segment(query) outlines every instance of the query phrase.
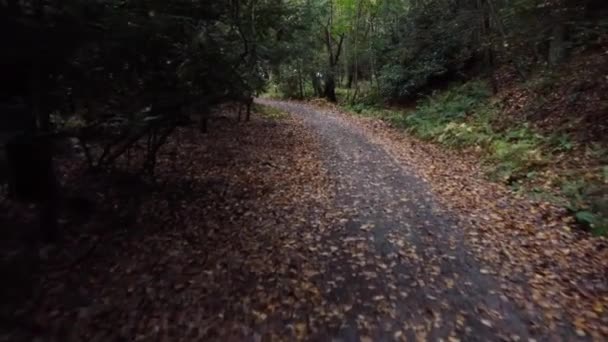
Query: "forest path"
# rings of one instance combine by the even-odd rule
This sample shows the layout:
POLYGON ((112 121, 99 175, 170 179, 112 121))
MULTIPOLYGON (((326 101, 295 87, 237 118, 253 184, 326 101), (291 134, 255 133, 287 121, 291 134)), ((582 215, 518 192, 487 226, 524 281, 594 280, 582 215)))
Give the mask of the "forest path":
MULTIPOLYGON (((556 277, 530 277, 534 282, 522 281, 521 270, 533 272, 580 272, 579 255, 560 263, 547 263, 538 253, 574 245, 574 240, 552 238, 550 245, 532 230, 544 213, 518 199, 506 201, 509 197, 492 186, 479 197, 477 176, 465 176, 468 167, 456 172, 458 157, 447 155, 443 164, 438 153, 415 152, 419 157, 407 157, 420 146, 397 141, 394 145, 406 151, 405 159, 397 158, 388 145, 377 139, 379 135, 350 117, 298 103, 261 100, 257 101, 292 114, 256 113, 248 123, 237 123, 233 109, 221 110, 210 122, 209 133, 203 134, 195 127, 179 128, 160 152, 155 183, 134 183, 119 173, 100 177, 81 168, 66 169, 64 182, 66 190, 93 195, 98 207, 92 218, 56 248, 48 248, 37 276, 36 294, 22 293, 29 302, 23 324, 0 327, 0 341, 105 341, 128 340, 159 341, 383 341, 442 340, 446 341, 541 340, 574 340, 567 316, 558 313, 581 310, 576 303, 591 304, 575 298, 567 304, 555 293, 556 277), (445 187, 468 204, 474 197, 487 204, 506 203, 502 208, 489 207, 444 209, 446 200, 461 205, 458 199, 437 191, 437 184, 455 175, 458 186, 445 187), (549 295, 556 319, 552 322, 531 304, 533 298, 545 307, 549 295), (421 162, 443 173, 437 178, 419 177, 421 162), (469 212, 479 225, 466 224, 451 214, 469 212), (488 222, 499 213, 515 218, 507 229, 502 221, 488 222), (73 267, 64 268, 94 244, 91 254, 73 267)), ((26 288, 16 286, 11 298, 26 288)), ((542 226, 543 237, 551 230, 542 226)), ((131 163, 120 166, 127 171, 131 163)))
POLYGON ((379 145, 370 142, 363 131, 355 125, 329 112, 303 104, 260 100, 261 104, 272 106, 291 113, 304 122, 307 127, 315 132, 320 140, 322 159, 335 189, 334 205, 343 228, 335 229, 322 243, 321 250, 332 250, 331 260, 327 261, 323 283, 332 285, 333 289, 326 292, 329 307, 347 307, 346 317, 337 335, 345 340, 358 340, 362 331, 374 340, 390 340, 396 337, 433 339, 453 337, 469 340, 525 339, 529 337, 526 318, 503 296, 497 283, 469 254, 463 242, 463 232, 456 224, 454 219, 435 202, 428 186, 410 170, 398 163, 379 145))

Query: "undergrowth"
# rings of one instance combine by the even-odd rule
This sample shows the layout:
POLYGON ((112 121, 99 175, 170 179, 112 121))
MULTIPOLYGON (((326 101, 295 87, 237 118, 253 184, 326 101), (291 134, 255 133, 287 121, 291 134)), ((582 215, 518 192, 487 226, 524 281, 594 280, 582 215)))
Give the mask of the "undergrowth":
MULTIPOLYGON (((392 126, 403 129, 419 138, 441 144, 449 148, 475 151, 480 154, 489 176, 492 180, 507 184, 517 191, 522 191, 563 206, 572 212, 578 222, 589 228, 598 235, 608 235, 608 192, 604 190, 608 184, 608 166, 601 167, 600 170, 563 170, 558 167, 556 160, 580 153, 580 150, 568 135, 561 133, 546 135, 540 134, 526 122, 513 124, 508 128, 497 129, 493 124, 501 114, 501 110, 494 100, 487 84, 482 81, 471 81, 434 94, 422 100, 415 110, 407 112, 400 110, 387 109, 363 103, 343 105, 349 110, 363 116, 378 118, 389 122, 392 126), (549 186, 536 186, 542 183, 549 186)), ((604 150, 597 146, 586 150, 587 157, 599 160, 608 155, 604 150)))
POLYGON ((263 105, 255 103, 253 108, 254 112, 265 118, 272 120, 280 120, 285 118, 289 115, 283 111, 270 106, 263 105))

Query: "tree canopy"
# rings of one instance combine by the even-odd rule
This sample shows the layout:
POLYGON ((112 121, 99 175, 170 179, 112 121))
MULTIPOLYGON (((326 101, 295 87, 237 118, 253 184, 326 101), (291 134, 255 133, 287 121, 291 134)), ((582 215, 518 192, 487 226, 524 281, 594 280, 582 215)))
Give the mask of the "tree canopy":
POLYGON ((525 78, 529 72, 540 65, 556 65, 564 61, 568 54, 581 48, 599 47, 604 42, 608 26, 605 18, 606 6, 602 1, 591 0, 579 1, 557 0, 538 1, 526 0, 511 1, 497 0, 429 0, 425 1, 403 0, 390 1, 376 0, 301 1, 302 15, 308 24, 304 29, 308 32, 292 43, 291 50, 304 52, 293 55, 283 66, 284 72, 277 75, 277 83, 283 92, 290 96, 304 97, 304 85, 297 85, 298 79, 308 78, 313 91, 335 102, 335 97, 326 89, 320 94, 315 77, 321 73, 325 75, 325 82, 332 82, 333 76, 339 77, 340 84, 352 89, 351 98, 359 95, 360 82, 373 83, 376 95, 386 100, 404 100, 418 97, 420 93, 446 80, 463 79, 481 74, 492 76, 499 67, 509 65, 515 69, 520 78, 525 78))

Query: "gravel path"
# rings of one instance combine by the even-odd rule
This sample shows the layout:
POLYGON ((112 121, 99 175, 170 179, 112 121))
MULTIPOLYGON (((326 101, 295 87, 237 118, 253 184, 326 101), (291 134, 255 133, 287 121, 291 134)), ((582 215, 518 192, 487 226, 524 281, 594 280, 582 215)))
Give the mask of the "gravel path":
POLYGON ((327 307, 346 307, 345 316, 338 330, 324 332, 345 341, 367 340, 420 339, 436 339, 495 340, 499 338, 510 340, 531 338, 525 315, 518 311, 501 292, 498 283, 468 253, 460 230, 453 219, 437 205, 426 184, 413 172, 396 163, 381 147, 370 142, 361 130, 337 116, 302 104, 264 100, 259 100, 261 104, 272 106, 292 113, 316 133, 321 143, 323 161, 336 188, 335 205, 344 229, 333 230, 323 242, 322 248, 333 251, 321 283, 332 288, 326 292, 327 307))

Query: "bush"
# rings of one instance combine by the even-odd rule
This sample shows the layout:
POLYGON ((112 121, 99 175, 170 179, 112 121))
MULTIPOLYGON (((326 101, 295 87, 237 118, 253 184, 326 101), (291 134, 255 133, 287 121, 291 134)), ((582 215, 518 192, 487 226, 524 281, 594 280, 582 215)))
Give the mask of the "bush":
POLYGON ((470 136, 475 132, 479 131, 483 132, 486 129, 479 129, 468 126, 465 122, 469 116, 485 105, 491 94, 486 83, 481 81, 473 81, 460 86, 453 87, 446 91, 430 97, 425 100, 418 106, 417 110, 405 118, 405 123, 409 130, 423 139, 434 140, 450 146, 452 142, 459 146, 463 145, 459 138, 464 137, 466 141, 484 140, 486 138, 481 137, 477 138, 470 136))
POLYGON ((495 165, 489 174, 501 181, 502 181, 510 184, 525 177, 530 178, 534 175, 537 168, 547 163, 547 159, 544 154, 542 148, 547 139, 542 136, 534 133, 526 123, 522 127, 497 134, 493 139, 490 147, 488 159, 495 165))
POLYGON ((582 178, 577 178, 572 180, 564 181, 561 187, 561 193, 567 198, 566 208, 573 213, 578 223, 590 228, 593 233, 597 235, 604 235, 608 234, 608 189, 606 185, 608 182, 608 176, 602 175, 603 184, 599 184, 582 178))
POLYGON ((480 124, 474 123, 464 123, 457 124, 452 122, 445 127, 437 139, 440 143, 461 148, 469 146, 486 146, 492 139, 492 131, 490 127, 484 123, 480 124))
POLYGON ((300 92, 298 75, 293 73, 291 74, 286 74, 282 75, 282 79, 278 84, 278 91, 283 97, 288 98, 300 98, 300 92))
MULTIPOLYGON (((461 85, 452 87, 446 91, 435 94, 424 100, 413 113, 406 115, 399 113, 384 113, 382 117, 396 127, 402 127, 421 138, 434 141, 453 148, 461 148, 474 147, 485 152, 486 159, 492 166, 489 173, 494 178, 503 182, 510 183, 532 174, 536 168, 546 163, 546 159, 541 152, 542 145, 546 142, 545 138, 535 133, 526 125, 503 132, 496 131, 492 126, 492 120, 496 117, 498 110, 488 102, 491 94, 487 84, 481 81, 474 81, 461 85)), ((561 137, 555 140, 559 146, 566 148, 569 142, 561 137)), ((352 108, 358 112, 364 112, 366 106, 352 108)))
POLYGON ((432 88, 438 83, 448 79, 455 79, 475 59, 475 48, 470 48, 479 41, 475 37, 474 30, 465 28, 475 21, 474 11, 460 7, 454 3, 445 3, 437 1, 432 1, 414 5, 409 5, 398 22, 396 32, 387 31, 390 35, 382 37, 384 44, 376 43, 381 50, 377 52, 380 65, 386 66, 380 69, 378 79, 382 95, 387 99, 392 100, 412 99, 432 88))
MULTIPOLYGON (((546 159, 541 151, 541 147, 547 139, 535 133, 526 125, 503 132, 496 131, 492 126, 492 121, 496 116, 498 111, 488 101, 491 94, 486 83, 479 81, 473 81, 460 86, 453 87, 444 92, 430 97, 421 104, 416 111, 405 118, 405 123, 409 131, 424 139, 435 141, 447 146, 457 148, 475 147, 485 151, 486 159, 492 166, 489 174, 498 180, 509 183, 528 176, 540 166, 546 163, 546 159)), ((567 145, 563 138, 560 142, 567 145)))

